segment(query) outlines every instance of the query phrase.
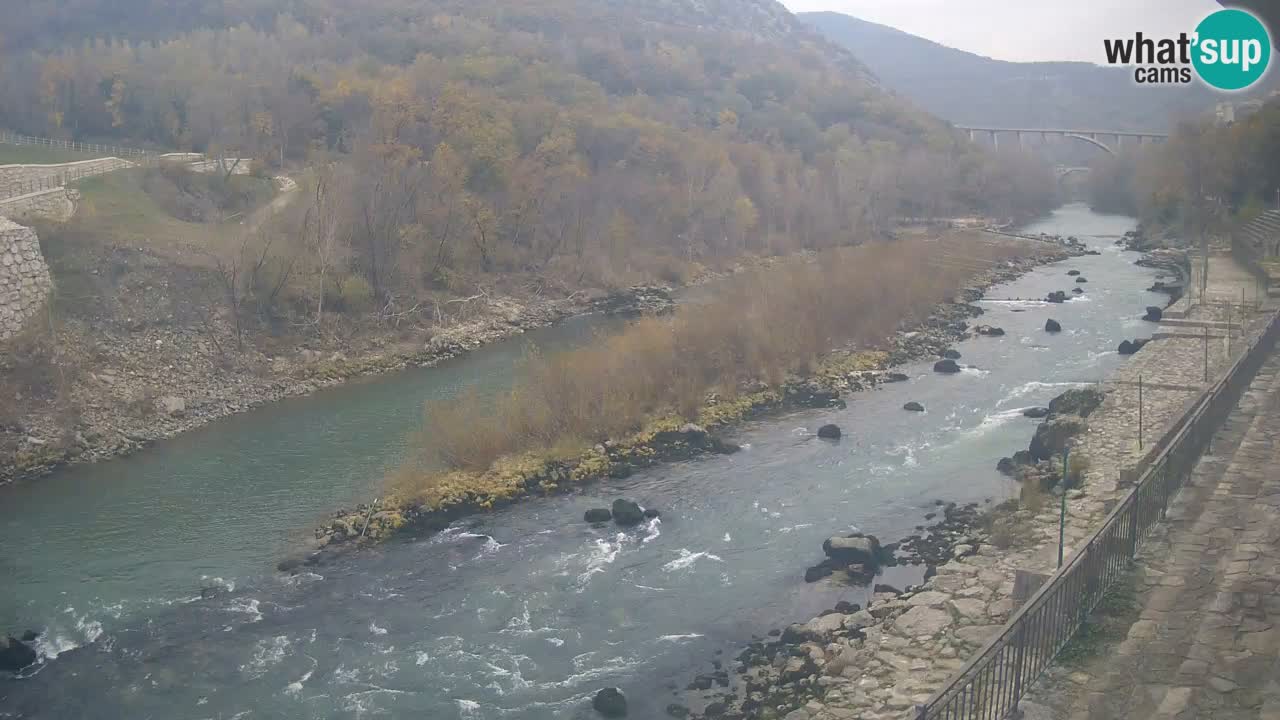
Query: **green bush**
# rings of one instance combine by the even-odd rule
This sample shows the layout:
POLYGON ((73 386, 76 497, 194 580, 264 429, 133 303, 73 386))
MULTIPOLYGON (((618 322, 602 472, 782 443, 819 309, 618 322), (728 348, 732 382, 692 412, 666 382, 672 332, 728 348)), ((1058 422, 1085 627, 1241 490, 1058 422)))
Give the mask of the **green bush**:
POLYGON ((363 277, 356 275, 351 275, 340 281, 338 287, 339 305, 343 310, 355 312, 367 311, 373 307, 374 295, 372 287, 363 277))

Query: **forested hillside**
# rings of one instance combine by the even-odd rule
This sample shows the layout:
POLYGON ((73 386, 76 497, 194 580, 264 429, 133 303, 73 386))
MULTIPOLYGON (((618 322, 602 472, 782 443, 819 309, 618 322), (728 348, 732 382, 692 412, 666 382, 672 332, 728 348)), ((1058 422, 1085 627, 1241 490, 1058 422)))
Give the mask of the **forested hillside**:
POLYGON ((1260 110, 1227 126, 1215 126, 1204 123, 1184 123, 1177 128, 1167 143, 1132 150, 1098 162, 1089 178, 1090 201, 1096 209, 1138 215, 1150 226, 1182 234, 1203 225, 1223 229, 1236 219, 1248 220, 1265 209, 1273 208, 1280 197, 1280 167, 1274 160, 1280 156, 1280 100, 1273 100, 1260 110))
MULTIPOLYGON (((772 0, 521 0, 219 0, 208 2, 77 0, 65 3, 28 3, 7 12, 0 86, 0 125, 31 134, 97 139, 252 156, 262 164, 294 166, 332 161, 324 203, 311 216, 332 218, 330 233, 346 246, 336 275, 357 274, 383 299, 480 273, 525 270, 583 282, 611 283, 658 264, 845 244, 883 234, 894 216, 980 211, 1005 216, 1039 213, 1052 202, 1053 184, 1043 169, 1020 157, 983 154, 952 137, 944 125, 878 88, 855 58, 811 33, 772 0)), ((327 271, 314 261, 300 276, 327 271)))
POLYGON ((940 117, 958 124, 994 125, 998 127, 1068 127, 1155 131, 1167 129, 1177 118, 1209 111, 1220 98, 1201 85, 1136 87, 1130 70, 1078 62, 1005 62, 950 48, 887 26, 836 13, 803 13, 798 17, 837 43, 854 51, 885 84, 940 117))

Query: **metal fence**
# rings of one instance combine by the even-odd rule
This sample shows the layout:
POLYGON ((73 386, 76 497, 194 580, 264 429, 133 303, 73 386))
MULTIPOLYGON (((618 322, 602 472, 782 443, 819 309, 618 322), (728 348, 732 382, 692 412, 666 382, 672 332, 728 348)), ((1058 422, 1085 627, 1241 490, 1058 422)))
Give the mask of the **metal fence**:
POLYGON ((124 158, 145 158, 155 155, 154 152, 135 148, 87 143, 56 139, 35 137, 0 131, 0 144, 40 146, 124 158))
POLYGON ((0 201, 7 200, 31 194, 65 187, 68 183, 90 177, 101 175, 120 168, 104 165, 96 165, 79 168, 69 168, 25 181, 15 181, 7 184, 4 190, 0 190, 0 201))
POLYGON ((928 703, 915 707, 918 720, 998 720, 1007 716, 1079 629, 1113 583, 1126 572, 1144 535, 1163 518, 1171 501, 1189 477, 1197 459, 1237 403, 1280 336, 1280 315, 1275 315, 1263 332, 1209 391, 1159 440, 1154 451, 1140 462, 1138 483, 1081 548, 1015 613, 998 635, 989 641, 928 703))

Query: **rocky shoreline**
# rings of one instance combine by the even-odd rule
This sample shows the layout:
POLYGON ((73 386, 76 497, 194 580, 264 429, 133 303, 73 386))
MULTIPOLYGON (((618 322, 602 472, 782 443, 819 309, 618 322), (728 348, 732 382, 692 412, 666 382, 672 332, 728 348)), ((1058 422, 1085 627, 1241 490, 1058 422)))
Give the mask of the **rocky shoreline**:
MULTIPOLYGON (((783 718, 790 720, 891 717, 871 712, 880 704, 900 713, 912 705, 892 691, 895 673, 926 670, 918 656, 896 654, 912 639, 931 637, 947 626, 960 625, 953 639, 936 644, 931 651, 948 667, 956 666, 982 643, 1014 608, 1011 585, 1003 575, 982 572, 989 564, 982 556, 998 553, 1012 541, 1010 528, 1028 520, 1017 499, 983 510, 976 502, 963 506, 936 499, 935 510, 925 515, 926 520, 941 519, 896 542, 884 545, 874 536, 852 535, 827 539, 822 548, 828 559, 818 566, 827 570, 816 578, 811 567, 804 577, 807 583, 835 574, 832 581, 873 587, 867 608, 844 602, 812 619, 769 632, 766 638, 755 637, 737 657, 737 666, 718 675, 695 677, 680 702, 670 704, 666 710, 672 717, 746 719, 783 718), (874 583, 879 567, 905 564, 924 567, 921 583, 902 589, 874 583)), ((1092 388, 1066 391, 1051 402, 1050 414, 1031 441, 1031 451, 1019 451, 1014 473, 1024 485, 1035 483, 1046 492, 1079 492, 1071 482, 1060 489, 1061 473, 1050 461, 1034 461, 1036 448, 1045 449, 1045 435, 1062 442, 1085 431, 1083 420, 1103 403, 1104 394, 1092 388)), ((929 675, 935 684, 946 677, 929 675)))
POLYGON ((1038 266, 1090 252, 1078 242, 1061 241, 1049 250, 1006 262, 980 275, 954 301, 938 304, 924 322, 905 324, 893 338, 891 350, 879 352, 834 351, 809 377, 789 379, 783 386, 774 388, 761 384, 729 402, 715 402, 704 408, 697 424, 666 420, 630 437, 598 445, 579 458, 568 461, 522 463, 518 461, 490 471, 486 486, 497 489, 481 494, 465 494, 440 508, 363 505, 339 511, 315 531, 315 545, 281 563, 281 570, 325 563, 338 554, 395 537, 420 535, 438 530, 461 517, 503 506, 535 493, 565 492, 601 477, 625 477, 635 470, 655 463, 686 459, 700 454, 736 451, 736 447, 719 439, 715 433, 762 414, 807 407, 830 407, 842 404, 844 394, 908 379, 892 369, 913 361, 944 356, 955 342, 969 335, 970 321, 984 312, 975 304, 989 287, 1015 279, 1038 266))
MULTIPOLYGON (((318 350, 307 348, 270 357, 257 352, 240 367, 217 361, 217 341, 207 329, 155 325, 99 342, 63 343, 87 345, 98 360, 76 393, 81 408, 74 428, 68 430, 54 417, 35 417, 0 431, 18 435, 15 452, 0 459, 0 485, 37 478, 72 464, 91 463, 128 455, 167 439, 217 420, 287 398, 303 396, 359 378, 434 365, 480 347, 590 312, 624 315, 665 312, 674 304, 669 288, 639 287, 592 299, 573 298, 526 303, 497 297, 483 319, 438 330, 428 341, 415 345, 376 343, 373 350, 349 354, 339 349, 318 350), (163 375, 181 379, 179 385, 164 387, 163 375)), ((91 335, 85 328, 74 328, 77 337, 91 335)))
MULTIPOLYGON (((1000 460, 997 468, 1021 481, 1025 497, 986 509, 936 501, 942 520, 886 547, 897 552, 882 563, 925 565, 922 581, 903 590, 876 584, 868 608, 843 603, 807 621, 754 638, 737 657, 737 665, 705 682, 701 675, 666 710, 671 717, 692 718, 815 720, 897 718, 924 701, 1001 627, 1015 608, 1013 575, 1016 568, 1036 566, 1022 557, 1056 541, 1056 526, 1045 528, 1046 522, 1056 519, 1057 499, 1047 503, 1036 498, 1065 495, 1073 516, 1085 509, 1102 514, 1107 508, 1096 479, 1090 477, 1090 459, 1104 466, 1095 471, 1110 474, 1115 461, 1108 436, 1090 432, 1090 417, 1106 407, 1100 428, 1113 423, 1123 410, 1107 404, 1108 395, 1096 388, 1068 390, 1031 416, 1042 419, 1027 449, 1000 460), (1065 483, 1059 458, 1068 441, 1077 445, 1082 462, 1071 461, 1065 483)), ((1186 265, 1185 251, 1156 249, 1137 263, 1180 273, 1186 265)), ((874 573, 838 573, 835 580, 870 586, 874 573)), ((1088 532, 1088 527, 1071 529, 1068 543, 1088 532)), ((823 545, 830 565, 832 539, 823 545)), ((818 580, 811 567, 805 581, 818 580)))

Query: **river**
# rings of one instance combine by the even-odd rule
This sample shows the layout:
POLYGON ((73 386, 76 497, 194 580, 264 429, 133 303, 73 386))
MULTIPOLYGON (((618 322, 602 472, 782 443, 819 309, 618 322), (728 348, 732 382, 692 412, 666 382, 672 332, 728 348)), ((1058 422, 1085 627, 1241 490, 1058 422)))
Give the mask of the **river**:
MULTIPOLYGON (((0 630, 42 629, 42 651, 58 657, 22 679, 0 680, 0 716, 31 718, 113 717, 148 718, 352 718, 383 714, 435 718, 588 718, 590 695, 606 684, 624 688, 636 717, 659 717, 672 696, 668 686, 708 670, 718 650, 730 655, 753 635, 811 615, 841 599, 864 602, 866 589, 802 582, 803 569, 821 559, 821 540, 853 526, 892 541, 912 532, 936 500, 998 503, 1017 488, 993 469, 998 458, 1026 446, 1035 426, 1019 410, 1046 402, 1069 385, 1102 379, 1123 359, 1114 352, 1119 341, 1151 334, 1142 309, 1166 299, 1145 291, 1156 275, 1113 244, 1134 222, 1071 204, 1026 230, 1078 236, 1103 253, 1044 267, 989 292, 992 298, 1038 297, 1075 286, 1066 270, 1081 269, 1087 293, 1062 305, 989 300, 982 322, 1006 328, 1007 336, 961 342, 963 373, 937 376, 926 362, 904 369, 912 380, 852 396, 845 410, 807 411, 750 423, 733 438, 745 451, 656 467, 563 496, 538 498, 459 523, 430 538, 393 543, 291 578, 271 571, 275 560, 327 510, 368 497, 385 467, 396 460, 426 398, 446 396, 467 385, 500 390, 528 340, 550 350, 585 341, 599 320, 580 320, 476 351, 439 367, 384 376, 227 419, 132 456, 0 490, 0 537, 6 593, 0 601, 0 630), (661 519, 631 531, 582 524, 582 513, 620 495, 662 510, 661 519), (811 431, 831 421, 845 429, 838 444, 817 440, 811 431), (1043 333, 1048 316, 1062 322, 1064 333, 1043 333), (900 409, 910 399, 926 406, 924 415, 900 409), (199 588, 216 584, 224 589, 202 601, 199 588)), ((911 582, 913 569, 893 569, 888 582, 911 582)))

